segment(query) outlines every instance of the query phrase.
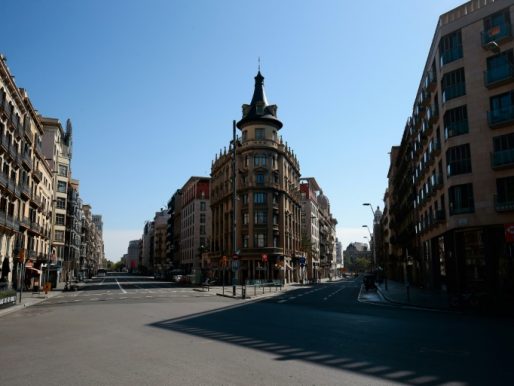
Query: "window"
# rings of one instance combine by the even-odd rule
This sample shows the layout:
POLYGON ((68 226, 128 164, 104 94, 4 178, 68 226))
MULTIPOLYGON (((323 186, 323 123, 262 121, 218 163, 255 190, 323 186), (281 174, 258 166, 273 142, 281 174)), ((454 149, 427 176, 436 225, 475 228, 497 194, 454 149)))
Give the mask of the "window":
POLYGON ((257 224, 266 224, 267 220, 267 215, 266 211, 260 210, 254 212, 254 223, 257 224))
POLYGON ((67 166, 60 164, 59 165, 59 170, 58 172, 60 176, 68 177, 67 176, 68 169, 67 166))
POLYGON ((205 225, 200 225, 200 235, 205 235, 206 233, 206 229, 205 225))
POLYGON ((261 115, 264 113, 264 104, 262 103, 257 103, 256 108, 256 114, 261 115))
POLYGON ((263 185, 264 183, 264 174, 260 173, 256 174, 256 184, 259 185, 263 185))
POLYGON ((248 194, 242 194, 242 196, 241 196, 243 204, 246 205, 248 204, 248 194))
POLYGON ((58 197, 56 203, 56 207, 59 209, 65 209, 66 207, 66 199, 62 198, 63 197, 58 197))
POLYGON ((514 118, 514 92, 511 91, 509 92, 494 96, 490 98, 490 111, 488 115, 489 124, 492 126, 498 125, 512 121, 514 118))
POLYGON ((64 231, 62 231, 56 230, 54 234, 55 240, 57 242, 64 242, 64 231))
POLYGON ((482 44, 485 45, 490 42, 494 41, 498 42, 511 35, 510 26, 510 19, 509 10, 505 9, 489 16, 484 19, 484 30, 482 33, 482 44))
POLYGON ((255 192, 254 195, 254 203, 257 204, 264 204, 266 201, 266 193, 264 192, 255 192))
POLYGON ((248 225, 249 221, 249 216, 248 212, 244 212, 243 215, 243 223, 244 225, 248 225))
POLYGON ((468 120, 467 113, 467 108, 465 105, 446 111, 444 115, 444 127, 445 139, 447 139, 459 135, 465 134, 469 132, 468 120))
POLYGON ((514 210, 514 177, 510 177, 500 178, 496 180, 497 190, 497 194, 495 202, 496 210, 501 211, 514 210))
POLYGON ((514 164, 514 133, 498 136, 493 138, 493 153, 492 166, 496 167, 504 165, 514 164))
POLYGON ((254 166, 266 166, 266 156, 264 155, 255 155, 254 158, 254 166))
POLYGON ((279 246, 279 237, 277 236, 273 236, 273 246, 274 248, 278 248, 279 246))
POLYGON ((249 244, 249 238, 248 234, 244 234, 243 237, 243 244, 242 242, 243 248, 248 248, 249 244))
POLYGON ((56 214, 56 224, 59 225, 65 225, 65 215, 63 214, 56 214))
POLYGON ((445 74, 442 78, 441 83, 442 93, 442 97, 443 103, 447 102, 447 101, 461 96, 466 94, 465 85, 465 77, 464 68, 461 68, 454 71, 445 74))
POLYGON ((441 66, 461 58, 463 57, 462 45, 461 30, 449 34, 442 37, 440 41, 439 46, 440 62, 441 66))
POLYGON ((200 204, 200 211, 206 211, 206 203, 205 201, 201 201, 200 204))
POLYGON ((247 140, 247 130, 243 130, 242 135, 242 140, 243 142, 247 140))
POLYGON ((255 233, 254 236, 254 247, 259 248, 265 247, 265 234, 263 233, 255 233))
POLYGON ((265 129, 263 128, 256 128, 255 131, 255 139, 258 140, 264 140, 265 138, 265 129))
POLYGON ((200 223, 203 224, 206 222, 206 215, 203 213, 201 213, 200 216, 200 223))
POLYGON ((471 164, 470 147, 468 143, 463 145, 455 146, 448 149, 446 153, 447 167, 447 177, 453 176, 458 174, 471 173, 471 164))
POLYGON ((472 184, 465 184, 461 185, 453 186, 449 188, 449 195, 450 215, 455 215, 465 213, 470 213, 474 212, 474 208, 473 191, 472 184))
POLYGON ((66 193, 66 188, 67 186, 66 182, 62 181, 58 181, 58 184, 57 191, 62 193, 66 193))
POLYGON ((487 58, 487 68, 485 82, 486 86, 490 86, 494 84, 513 77, 514 71, 513 67, 510 63, 514 63, 513 51, 512 50, 504 51, 497 55, 487 58))

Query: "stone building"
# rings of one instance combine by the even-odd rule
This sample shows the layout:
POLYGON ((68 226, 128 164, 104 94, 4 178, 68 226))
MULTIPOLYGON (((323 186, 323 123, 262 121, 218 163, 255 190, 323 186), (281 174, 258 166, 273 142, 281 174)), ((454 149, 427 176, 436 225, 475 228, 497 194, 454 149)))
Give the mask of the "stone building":
POLYGON ((248 280, 269 279, 291 281, 293 277, 293 259, 304 255, 301 246, 300 165, 293 151, 278 134, 283 125, 277 117, 277 106, 268 103, 264 90, 264 78, 259 71, 255 79, 255 86, 251 102, 242 106, 243 111, 242 118, 236 125, 241 134, 239 138, 231 143, 228 150, 221 151, 214 159, 211 169, 211 188, 212 236, 209 256, 210 264, 220 278, 223 267, 231 260, 238 260, 235 278, 238 283, 248 280), (236 193, 234 197, 234 182, 236 193), (234 149, 236 154, 233 160, 234 149))

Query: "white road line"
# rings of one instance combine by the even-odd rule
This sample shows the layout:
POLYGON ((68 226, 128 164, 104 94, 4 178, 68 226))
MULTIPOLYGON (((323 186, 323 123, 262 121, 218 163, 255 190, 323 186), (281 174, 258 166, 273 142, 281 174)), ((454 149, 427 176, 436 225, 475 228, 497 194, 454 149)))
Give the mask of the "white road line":
POLYGON ((124 294, 128 292, 124 290, 118 281, 118 279, 116 279, 116 283, 117 283, 120 289, 124 294))

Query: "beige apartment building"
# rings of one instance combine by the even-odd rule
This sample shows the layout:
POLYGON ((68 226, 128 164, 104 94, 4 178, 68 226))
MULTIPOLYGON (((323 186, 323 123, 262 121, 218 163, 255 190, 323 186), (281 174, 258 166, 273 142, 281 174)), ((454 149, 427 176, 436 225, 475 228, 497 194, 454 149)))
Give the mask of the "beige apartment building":
POLYGON ((440 16, 415 100, 412 116, 408 119, 400 145, 392 149, 388 188, 385 195, 386 207, 382 221, 384 225, 383 263, 391 277, 400 278, 407 274, 410 280, 422 285, 446 289, 451 293, 471 292, 488 296, 513 294, 512 231, 514 224, 514 70, 512 28, 511 22, 514 17, 514 0, 482 0, 469 2, 440 16))
POLYGON ((68 186, 70 183, 71 173, 70 169, 71 155, 71 125, 68 119, 66 132, 58 119, 46 117, 40 117, 44 128, 44 134, 42 140, 42 149, 53 173, 54 199, 53 204, 53 212, 51 240, 53 254, 52 258, 57 272, 63 275, 63 280, 70 280, 75 268, 75 262, 70 259, 66 254, 66 247, 65 242, 68 201, 68 186))
POLYGON ((293 259, 304 255, 301 246, 300 164, 291 148, 277 135, 283 124, 277 117, 277 106, 268 103, 264 90, 264 78, 259 71, 255 79, 254 93, 250 104, 244 104, 242 118, 236 125, 241 132, 241 137, 226 150, 216 156, 211 169, 211 193, 212 229, 211 250, 209 256, 211 266, 220 278, 224 266, 235 258, 239 261, 237 282, 243 283, 247 280, 271 279, 293 281, 293 259), (232 153, 234 144, 236 153, 235 169, 232 162, 232 153), (233 188, 235 174, 236 200, 234 200, 233 188), (235 225, 232 219, 235 208, 235 225))
MULTIPOLYGON (((173 215, 179 219, 180 223, 177 230, 179 233, 179 239, 178 248, 175 252, 178 268, 183 269, 187 274, 191 274, 194 281, 199 282, 202 276, 202 256, 208 250, 209 240, 209 236, 211 232, 211 210, 209 206, 210 182, 210 178, 206 177, 191 177, 180 190, 178 197, 180 214, 173 215)), ((168 217, 165 218, 167 223, 168 217)))
POLYGON ((49 234, 53 183, 49 167, 41 150, 41 141, 43 134, 43 128, 25 90, 18 88, 4 58, 3 54, 0 58, 0 209, 0 256, 2 272, 1 281, 3 286, 17 285, 19 280, 17 274, 23 270, 25 287, 38 287, 42 284, 43 270, 47 265, 48 255, 50 251, 49 234))

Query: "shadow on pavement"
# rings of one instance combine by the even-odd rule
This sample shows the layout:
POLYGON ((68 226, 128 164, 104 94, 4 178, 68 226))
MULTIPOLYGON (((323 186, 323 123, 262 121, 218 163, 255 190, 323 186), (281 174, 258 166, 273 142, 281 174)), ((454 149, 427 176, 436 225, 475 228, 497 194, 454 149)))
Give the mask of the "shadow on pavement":
POLYGON ((415 385, 477 385, 508 384, 513 378, 513 372, 509 364, 513 357, 509 347, 513 342, 512 336, 502 342, 494 341, 494 333, 486 328, 496 325, 499 331, 509 331, 509 325, 498 326, 496 321, 470 319, 461 315, 446 315, 424 312, 404 313, 391 317, 373 311, 368 312, 369 307, 361 307, 362 312, 334 311, 310 310, 292 305, 282 305, 261 301, 181 318, 160 321, 150 326, 240 346, 273 354, 278 361, 301 361, 375 377, 383 382, 396 382, 415 385), (477 338, 478 333, 483 334, 488 331, 488 337, 477 338))

